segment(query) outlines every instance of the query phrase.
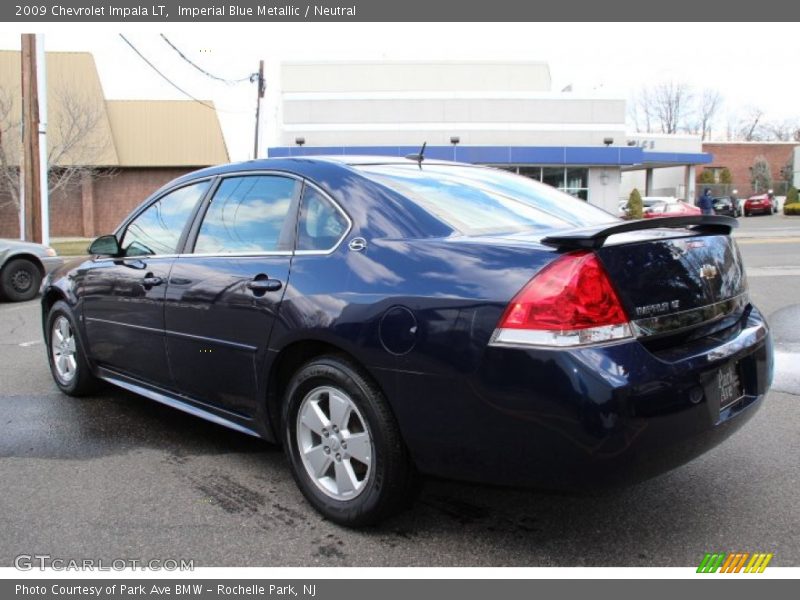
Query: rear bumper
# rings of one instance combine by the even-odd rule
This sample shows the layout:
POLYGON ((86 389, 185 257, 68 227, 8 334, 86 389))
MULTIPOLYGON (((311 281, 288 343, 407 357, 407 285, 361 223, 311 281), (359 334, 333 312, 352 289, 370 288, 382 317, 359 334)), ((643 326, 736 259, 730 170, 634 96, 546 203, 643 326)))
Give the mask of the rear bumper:
POLYGON ((64 264, 64 258, 57 256, 52 257, 44 257, 40 258, 42 264, 45 272, 45 275, 49 274, 64 264))
POLYGON ((746 422, 760 406, 772 380, 773 359, 770 335, 762 316, 753 309, 734 335, 713 346, 687 348, 678 362, 664 361, 636 341, 579 350, 561 351, 489 347, 479 371, 470 376, 449 378, 404 374, 403 397, 393 397, 393 404, 406 440, 420 469, 430 474, 489 483, 568 489, 595 487, 646 479, 684 463, 722 442, 746 422), (721 412, 718 401, 705 392, 720 366, 737 363, 745 396, 721 412))

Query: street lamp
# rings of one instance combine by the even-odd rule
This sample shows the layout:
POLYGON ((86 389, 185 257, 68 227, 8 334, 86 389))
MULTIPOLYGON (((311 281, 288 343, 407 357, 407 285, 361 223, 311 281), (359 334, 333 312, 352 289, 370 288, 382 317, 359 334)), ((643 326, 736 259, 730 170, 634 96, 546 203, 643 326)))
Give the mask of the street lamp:
POLYGON ((458 136, 451 136, 450 139, 450 143, 452 144, 453 148, 453 159, 455 162, 456 158, 456 147, 460 142, 460 137, 458 136))

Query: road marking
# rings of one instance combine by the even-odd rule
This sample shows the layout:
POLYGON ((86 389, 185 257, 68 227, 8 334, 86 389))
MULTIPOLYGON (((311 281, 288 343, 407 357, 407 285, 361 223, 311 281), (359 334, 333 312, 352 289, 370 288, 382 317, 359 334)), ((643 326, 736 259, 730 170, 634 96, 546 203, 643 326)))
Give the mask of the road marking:
POLYGON ((5 306, 0 305, 0 314, 3 314, 13 312, 17 312, 23 310, 34 308, 37 306, 38 302, 34 302, 24 303, 19 305, 5 306))
POLYGON ((33 341, 29 341, 18 344, 21 347, 29 347, 40 344, 43 342, 40 340, 35 340, 33 341))
POLYGON ((773 237, 751 238, 745 238, 735 237, 737 244, 742 245, 772 244, 793 244, 800 243, 800 237, 773 237))
POLYGON ((798 368, 798 360, 800 357, 795 346, 790 346, 786 348, 779 347, 774 350, 774 376, 772 386, 772 390, 800 395, 800 368, 798 368))
POLYGON ((746 275, 750 278, 754 277, 789 276, 800 276, 800 266, 774 266, 772 267, 753 267, 745 268, 746 275))

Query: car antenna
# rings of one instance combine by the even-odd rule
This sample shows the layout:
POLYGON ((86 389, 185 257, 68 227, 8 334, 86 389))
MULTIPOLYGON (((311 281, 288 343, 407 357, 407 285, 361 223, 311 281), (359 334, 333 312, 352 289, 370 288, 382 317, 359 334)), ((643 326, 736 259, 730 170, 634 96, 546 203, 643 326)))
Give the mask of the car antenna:
POLYGON ((416 161, 420 169, 424 158, 424 153, 427 143, 428 142, 424 142, 419 152, 420 153, 406 155, 405 158, 416 161))

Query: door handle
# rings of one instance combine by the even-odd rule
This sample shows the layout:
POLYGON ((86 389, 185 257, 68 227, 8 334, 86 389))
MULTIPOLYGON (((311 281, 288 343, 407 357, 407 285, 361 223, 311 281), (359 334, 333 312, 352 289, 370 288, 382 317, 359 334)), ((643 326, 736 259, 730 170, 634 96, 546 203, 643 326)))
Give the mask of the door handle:
POLYGON ((163 279, 160 277, 154 276, 151 274, 147 274, 142 281, 144 287, 147 288, 160 285, 163 283, 163 279))
POLYGON ((263 279, 255 279, 248 282, 247 286, 252 292, 262 294, 268 292, 272 292, 280 290, 282 287, 282 282, 276 279, 261 278, 263 279))

